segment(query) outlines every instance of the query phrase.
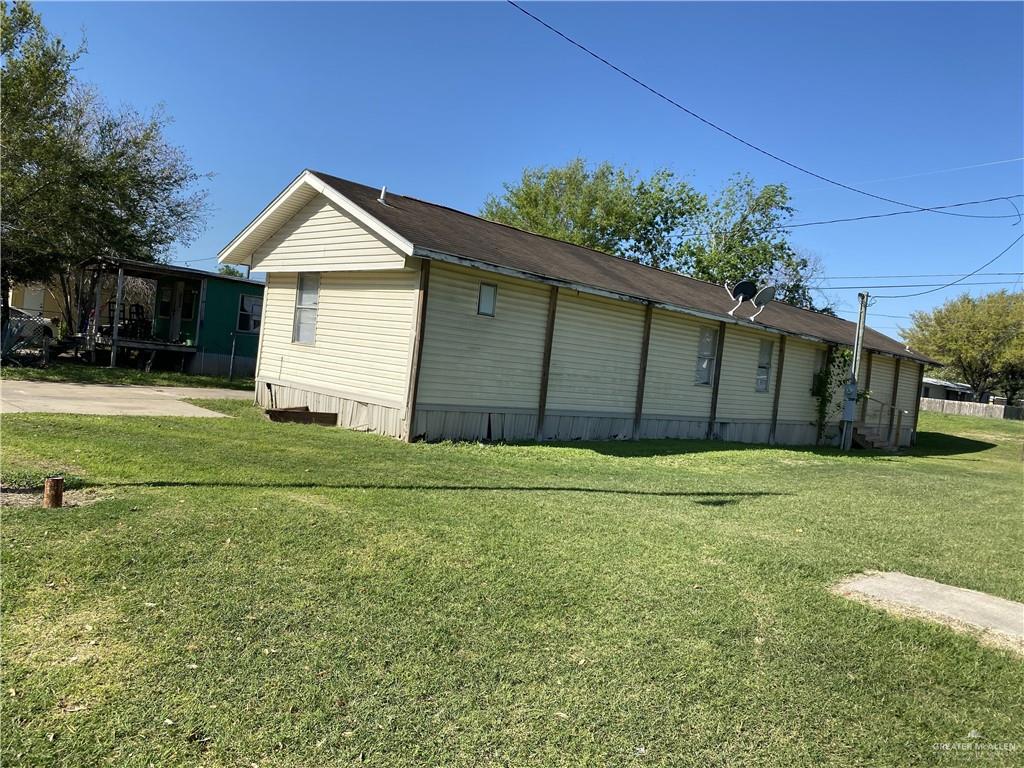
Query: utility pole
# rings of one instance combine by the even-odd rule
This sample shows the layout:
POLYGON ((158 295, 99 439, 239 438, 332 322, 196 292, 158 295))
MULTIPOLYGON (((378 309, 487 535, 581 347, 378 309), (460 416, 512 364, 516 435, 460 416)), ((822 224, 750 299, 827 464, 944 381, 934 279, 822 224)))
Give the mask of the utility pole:
POLYGON ((844 452, 850 450, 852 443, 861 361, 867 309, 869 296, 867 292, 857 294, 860 301, 859 313, 855 336, 852 361, 849 378, 844 388, 844 399, 842 417, 841 448, 844 452))

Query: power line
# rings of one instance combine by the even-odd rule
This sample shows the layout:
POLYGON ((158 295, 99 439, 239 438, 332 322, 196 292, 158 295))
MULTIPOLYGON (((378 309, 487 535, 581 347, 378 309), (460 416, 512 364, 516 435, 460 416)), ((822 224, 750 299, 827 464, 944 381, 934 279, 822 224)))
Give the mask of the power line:
MULTIPOLYGON (((922 208, 916 208, 909 210, 890 212, 852 217, 791 224, 777 227, 779 229, 786 229, 837 223, 851 222, 926 212, 941 212, 945 209, 1001 201, 1009 201, 1017 197, 1024 197, 1024 194, 1014 194, 1014 195, 994 197, 981 200, 969 201, 945 205, 922 208)), ((1016 218, 1020 220, 1020 215, 1003 215, 985 216, 976 218, 1016 218)))
MULTIPOLYGON (((872 289, 897 288, 906 288, 929 287, 936 286, 935 290, 959 284, 966 286, 983 286, 1006 285, 1015 285, 1017 281, 980 282, 964 283, 958 280, 950 283, 942 284, 931 283, 919 284, 891 284, 867 285, 828 286, 828 290, 849 290, 872 289)), ((904 296, 874 296, 871 298, 904 298, 904 296)), ((911 296, 922 295, 920 294, 909 294, 911 296)), ((922 293, 929 293, 933 291, 926 291, 922 293)), ((1022 239, 1018 236, 1018 240, 1022 239)))
MULTIPOLYGON (((1006 164, 1024 161, 1024 156, 1000 160, 946 168, 897 176, 867 180, 863 180, 855 183, 864 184, 869 184, 908 179, 954 172, 959 171, 1006 164)), ((822 187, 807 189, 808 192, 824 188, 822 187)))
POLYGON ((878 200, 922 211, 932 210, 945 215, 969 218, 1018 218, 1007 215, 1002 216, 960 213, 931 208, 925 208, 873 193, 830 178, 792 162, 744 139, 710 120, 702 116, 609 61, 581 43, 557 29, 512 0, 506 2, 536 22, 588 55, 612 69, 655 96, 717 131, 750 148, 787 166, 832 185, 878 200))
MULTIPOLYGON (((964 273, 936 273, 932 274, 916 274, 894 275, 865 275, 843 276, 832 276, 819 279, 826 280, 859 279, 885 279, 951 277, 963 277, 964 273)), ((1013 276, 1024 275, 1024 272, 980 272, 975 274, 978 276, 1013 276)))
MULTIPOLYGON (((1008 252, 1019 242, 1024 238, 1024 234, 1021 234, 997 255, 971 272, 958 279, 935 288, 928 290, 916 293, 900 295, 880 295, 873 298, 910 298, 932 293, 958 284, 969 285, 980 285, 983 283, 962 283, 962 281, 977 274, 1000 258, 1008 252)), ((882 287, 912 287, 910 286, 879 286, 882 287)), ((1010 285, 1015 285, 1017 281, 1013 281, 1010 285)))
MULTIPOLYGON (((871 313, 871 317, 881 317, 893 319, 910 319, 910 316, 904 315, 897 315, 878 313, 871 313)), ((854 314, 858 314, 858 310, 851 310, 835 310, 839 313, 854 314)))
MULTIPOLYGON (((939 211, 943 209, 994 202, 1004 200, 1012 202, 1013 198, 1024 197, 1024 193, 1006 196, 1002 196, 918 209, 900 211, 815 221, 781 224, 760 229, 761 232, 780 231, 796 228, 851 222, 926 212, 939 211)), ((683 233, 681 237, 710 236, 717 234, 728 234, 728 230, 705 230, 683 233)), ((995 216, 990 218, 1017 218, 1020 224, 1021 215, 1009 215, 1002 216, 995 216)))

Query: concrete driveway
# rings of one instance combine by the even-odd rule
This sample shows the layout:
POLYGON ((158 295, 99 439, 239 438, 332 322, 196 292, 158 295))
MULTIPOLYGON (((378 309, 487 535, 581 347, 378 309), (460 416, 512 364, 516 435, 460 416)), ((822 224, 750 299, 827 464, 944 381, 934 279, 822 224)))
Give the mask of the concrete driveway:
POLYGON ((0 383, 0 413, 59 413, 109 415, 224 417, 222 414, 186 403, 183 399, 253 399, 253 394, 247 391, 207 388, 85 384, 7 380, 0 383))

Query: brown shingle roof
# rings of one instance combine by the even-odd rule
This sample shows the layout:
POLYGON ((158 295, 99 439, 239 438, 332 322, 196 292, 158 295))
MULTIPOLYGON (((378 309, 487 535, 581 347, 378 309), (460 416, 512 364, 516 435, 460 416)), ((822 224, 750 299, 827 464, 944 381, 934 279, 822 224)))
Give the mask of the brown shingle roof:
MULTIPOLYGON (((387 192, 387 206, 377 201, 380 190, 323 173, 313 171, 317 177, 411 243, 416 247, 519 271, 541 277, 590 287, 727 318, 727 314, 734 304, 722 286, 642 265, 608 254, 524 231, 439 205, 387 192)), ((758 317, 756 324, 787 333, 853 346, 856 324, 843 319, 773 301, 758 317)), ((908 350, 901 342, 868 328, 864 344, 869 349, 931 363, 930 358, 908 350)), ((745 318, 752 310, 742 307, 736 314, 745 318)))

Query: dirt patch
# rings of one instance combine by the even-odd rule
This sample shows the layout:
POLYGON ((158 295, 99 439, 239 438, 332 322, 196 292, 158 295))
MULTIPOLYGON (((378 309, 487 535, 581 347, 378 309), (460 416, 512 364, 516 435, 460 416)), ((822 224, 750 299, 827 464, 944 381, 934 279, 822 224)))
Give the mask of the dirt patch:
MULTIPOLYGON (((24 489, 20 488, 0 488, 0 507, 9 508, 18 508, 41 507, 43 492, 41 488, 24 489)), ((63 496, 63 508, 84 506, 95 503, 106 497, 108 493, 100 489, 94 488, 84 489, 65 489, 63 496)))

